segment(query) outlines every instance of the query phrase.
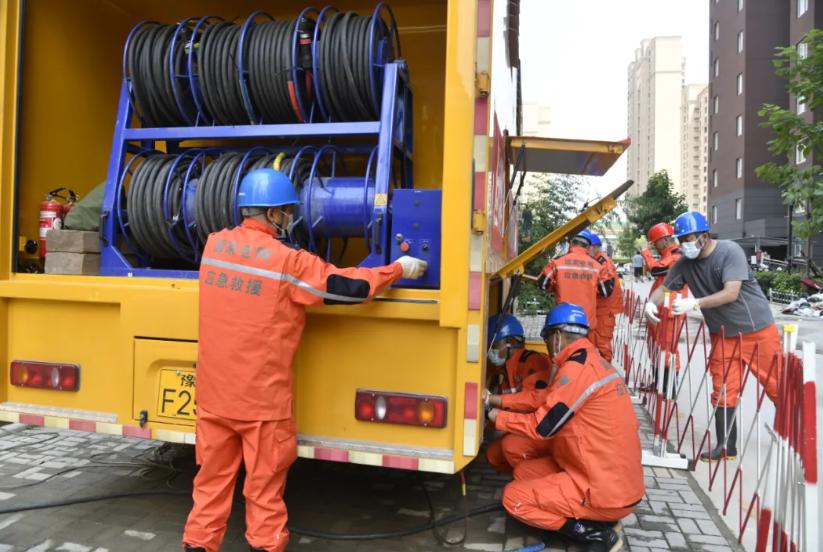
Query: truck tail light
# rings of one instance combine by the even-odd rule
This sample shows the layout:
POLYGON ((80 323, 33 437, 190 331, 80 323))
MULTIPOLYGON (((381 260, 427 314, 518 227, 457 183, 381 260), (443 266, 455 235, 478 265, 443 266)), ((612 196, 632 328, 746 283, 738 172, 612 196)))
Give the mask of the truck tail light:
POLYGON ((366 390, 357 390, 355 401, 355 416, 356 420, 440 428, 445 427, 447 416, 447 401, 445 397, 366 390))
POLYGON ((67 391, 77 391, 79 387, 80 368, 77 364, 52 363, 33 361, 12 361, 10 371, 10 378, 11 384, 16 386, 67 391))

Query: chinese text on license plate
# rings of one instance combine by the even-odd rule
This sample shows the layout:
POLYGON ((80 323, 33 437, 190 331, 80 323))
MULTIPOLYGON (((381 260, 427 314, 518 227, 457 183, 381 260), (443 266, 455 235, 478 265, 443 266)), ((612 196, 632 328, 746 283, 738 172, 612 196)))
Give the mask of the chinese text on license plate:
POLYGON ((174 369, 162 369, 160 375, 158 394, 157 416, 162 417, 189 420, 195 420, 195 407, 196 403, 195 396, 196 379, 194 370, 174 369))

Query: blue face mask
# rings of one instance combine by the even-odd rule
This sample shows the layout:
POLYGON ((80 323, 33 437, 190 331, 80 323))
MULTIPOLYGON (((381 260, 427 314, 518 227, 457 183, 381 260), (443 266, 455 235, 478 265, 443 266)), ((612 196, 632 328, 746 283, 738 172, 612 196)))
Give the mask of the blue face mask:
POLYGON ((499 367, 505 365, 506 361, 505 356, 500 355, 496 349, 492 349, 488 351, 487 356, 488 360, 494 365, 499 367))

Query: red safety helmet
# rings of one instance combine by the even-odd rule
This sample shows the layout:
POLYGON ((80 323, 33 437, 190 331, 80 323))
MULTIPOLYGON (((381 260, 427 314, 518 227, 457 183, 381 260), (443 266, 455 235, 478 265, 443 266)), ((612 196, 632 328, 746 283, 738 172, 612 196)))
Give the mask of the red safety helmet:
POLYGON ((666 223, 659 223, 651 227, 647 235, 649 242, 654 243, 661 239, 668 237, 672 237, 674 234, 674 229, 670 224, 666 223))

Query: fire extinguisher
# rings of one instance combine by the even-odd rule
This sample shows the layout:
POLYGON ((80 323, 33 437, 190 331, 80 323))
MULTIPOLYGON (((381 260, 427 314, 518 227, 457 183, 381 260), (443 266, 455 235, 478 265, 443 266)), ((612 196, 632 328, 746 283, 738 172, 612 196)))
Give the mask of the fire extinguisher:
POLYGON ((78 196, 74 191, 63 188, 59 188, 48 193, 39 207, 39 243, 40 257, 45 259, 46 253, 46 237, 49 230, 62 228, 64 219, 73 206, 78 196), (60 195, 61 191, 66 191, 66 196, 60 195), (63 202, 57 201, 59 199, 63 200, 63 202))

